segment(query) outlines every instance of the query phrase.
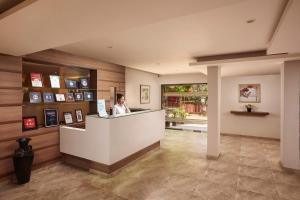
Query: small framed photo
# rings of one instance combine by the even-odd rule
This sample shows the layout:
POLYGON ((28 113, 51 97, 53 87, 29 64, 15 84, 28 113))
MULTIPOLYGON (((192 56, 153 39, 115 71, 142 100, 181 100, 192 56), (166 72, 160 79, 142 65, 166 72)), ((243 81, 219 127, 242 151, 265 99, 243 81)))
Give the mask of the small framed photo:
POLYGON ((39 92, 31 92, 29 93, 30 103, 41 103, 41 93, 39 92))
POLYGON ((83 93, 79 92, 80 93, 75 93, 75 101, 83 101, 83 93))
POLYGON ((31 83, 32 83, 32 87, 43 87, 42 78, 42 74, 38 73, 30 73, 31 83))
POLYGON ((58 111, 55 109, 44 109, 44 115, 45 123, 45 127, 51 127, 58 126, 58 111))
POLYGON ((73 93, 67 93, 66 96, 66 101, 69 102, 74 102, 75 101, 73 93))
POLYGON ((87 78, 80 78, 80 88, 84 89, 88 89, 89 87, 89 79, 87 78))
POLYGON ((53 103, 54 101, 54 94, 49 92, 45 92, 44 91, 43 96, 44 103, 53 103))
POLYGON ((60 88, 60 76, 56 75, 49 75, 50 79, 51 88, 60 88))
POLYGON ((82 122, 83 120, 82 110, 81 109, 77 109, 76 111, 75 109, 76 117, 77 122, 82 122))
POLYGON ((150 85, 140 85, 140 103, 143 104, 149 104, 150 102, 150 85))
POLYGON ((65 102, 65 95, 63 94, 55 94, 56 100, 58 102, 65 102))
POLYGON ((87 101, 93 101, 94 100, 93 96, 93 92, 84 92, 84 100, 87 101))
POLYGON ((23 121, 22 125, 23 131, 25 131, 37 129, 37 120, 36 116, 32 116, 30 117, 23 117, 23 121))
POLYGON ((65 124, 72 124, 73 122, 72 113, 70 112, 64 112, 63 114, 64 116, 65 124))
POLYGON ((66 79, 65 78, 65 82, 66 88, 71 89, 77 89, 77 81, 76 80, 66 79))

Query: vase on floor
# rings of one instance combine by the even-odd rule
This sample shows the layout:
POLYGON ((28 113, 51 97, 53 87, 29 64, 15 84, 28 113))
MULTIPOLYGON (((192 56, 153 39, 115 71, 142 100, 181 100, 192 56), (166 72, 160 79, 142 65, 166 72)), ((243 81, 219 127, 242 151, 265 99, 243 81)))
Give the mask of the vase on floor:
POLYGON ((14 157, 13 155, 14 166, 16 177, 19 185, 20 184, 24 184, 30 181, 31 169, 34 157, 34 154, 32 150, 32 146, 28 144, 31 139, 29 138, 20 138, 16 140, 19 144, 19 148, 15 150, 14 157))

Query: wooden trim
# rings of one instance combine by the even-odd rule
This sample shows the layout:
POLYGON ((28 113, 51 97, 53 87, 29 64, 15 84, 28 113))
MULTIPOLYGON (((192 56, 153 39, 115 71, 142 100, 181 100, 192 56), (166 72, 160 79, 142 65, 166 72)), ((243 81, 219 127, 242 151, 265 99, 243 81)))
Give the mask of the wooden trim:
POLYGON ((0 86, 0 89, 15 90, 21 90, 24 88, 20 87, 11 87, 7 86, 9 87, 4 87, 0 86))
POLYGON ((237 53, 223 54, 207 56, 196 57, 197 62, 215 61, 219 60, 234 59, 241 58, 256 57, 261 56, 265 56, 267 55, 266 50, 259 50, 259 51, 241 52, 237 53))
POLYGON ((120 83, 127 83, 124 81, 119 81, 109 80, 101 79, 97 79, 97 81, 103 81, 107 82, 120 83))
POLYGON ((0 107, 7 107, 18 106, 22 106, 22 102, 21 104, 0 104, 0 107))
POLYGON ((86 159, 71 155, 67 154, 63 154, 64 159, 64 162, 70 165, 87 170, 94 170, 103 172, 107 174, 110 174, 120 169, 126 165, 132 162, 140 157, 144 155, 148 152, 160 146, 160 141, 158 141, 153 144, 148 146, 141 150, 111 165, 107 165, 102 163, 99 163, 86 159))
POLYGON ((249 138, 260 139, 264 139, 271 140, 280 141, 280 138, 276 138, 262 137, 258 136, 244 135, 239 134, 227 133, 219 133, 224 136, 240 137, 249 138))
POLYGON ((0 72, 6 72, 13 73, 22 74, 22 71, 15 70, 5 69, 0 69, 0 72))
POLYGON ((22 120, 12 120, 10 121, 0 122, 0 125, 7 124, 18 123, 18 122, 22 123, 22 120))
POLYGON ((123 72, 113 70, 105 69, 99 69, 101 70, 97 69, 100 71, 99 73, 101 73, 102 70, 103 71, 109 72, 118 73, 124 75, 125 75, 125 71, 123 72))

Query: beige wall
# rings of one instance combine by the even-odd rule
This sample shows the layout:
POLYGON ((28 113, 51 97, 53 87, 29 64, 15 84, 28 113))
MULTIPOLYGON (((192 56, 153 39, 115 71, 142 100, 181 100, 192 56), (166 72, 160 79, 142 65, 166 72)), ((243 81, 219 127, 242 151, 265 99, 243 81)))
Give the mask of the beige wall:
POLYGON ((129 68, 126 68, 125 77, 125 90, 125 94, 127 105, 130 107, 138 108, 153 109, 160 109, 160 86, 158 80, 158 75, 155 74, 142 71, 129 68), (141 84, 146 85, 150 85, 150 104, 140 104, 140 86, 141 84))
POLYGON ((221 133, 225 133, 245 135, 274 138, 280 138, 280 75, 262 75, 260 76, 248 76, 226 77, 222 77, 221 105, 221 133), (257 103, 253 104, 256 108, 255 110, 260 111, 270 112, 270 115, 263 117, 259 117, 237 116, 230 113, 231 110, 243 110, 245 103, 239 103, 238 98, 238 84, 248 84, 251 83, 261 83, 261 103, 257 103))

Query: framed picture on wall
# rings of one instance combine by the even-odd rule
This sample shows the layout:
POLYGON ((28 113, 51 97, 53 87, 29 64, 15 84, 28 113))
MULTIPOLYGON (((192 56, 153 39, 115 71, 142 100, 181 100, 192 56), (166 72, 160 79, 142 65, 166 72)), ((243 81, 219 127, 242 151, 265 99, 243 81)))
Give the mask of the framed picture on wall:
POLYGON ((31 83, 32 83, 32 87, 43 87, 42 78, 42 74, 38 73, 30 73, 31 83))
POLYGON ((44 92, 43 94, 43 98, 45 103, 50 103, 54 102, 54 94, 50 92, 44 92))
POLYGON ((77 109, 75 110, 76 118, 77 122, 82 122, 83 121, 83 117, 82 110, 81 109, 77 109))
POLYGON ((150 85, 140 85, 140 103, 143 104, 149 104, 150 102, 150 85))
POLYGON ((60 76, 56 75, 49 75, 50 80, 51 88, 60 88, 60 76))
POLYGON ((239 84, 239 102, 242 103, 260 103, 261 101, 261 85, 259 84, 239 84))
POLYGON ((70 112, 64 112, 63 114, 64 116, 65 124, 72 124, 73 122, 72 113, 70 112))
POLYGON ((23 117, 23 127, 22 125, 23 131, 25 131, 37 129, 37 120, 36 116, 33 116, 29 117, 23 117))
POLYGON ((65 95, 63 94, 55 94, 56 101, 59 102, 65 102, 65 95))
POLYGON ((39 92, 29 92, 29 95, 30 103, 41 103, 41 93, 39 92))
POLYGON ((87 78, 80 78, 80 88, 87 89, 89 88, 89 79, 87 78))
POLYGON ((49 127, 58 126, 58 111, 55 109, 44 109, 45 126, 45 127, 49 127))

